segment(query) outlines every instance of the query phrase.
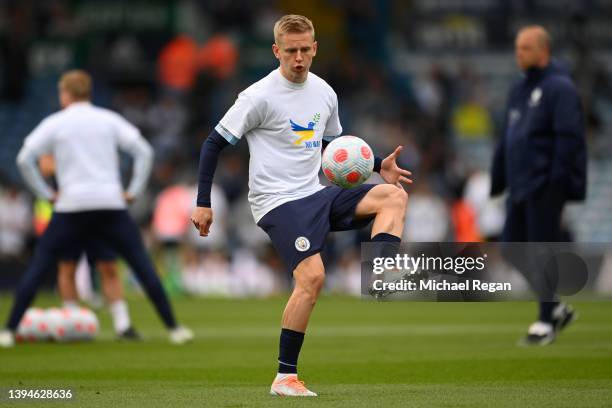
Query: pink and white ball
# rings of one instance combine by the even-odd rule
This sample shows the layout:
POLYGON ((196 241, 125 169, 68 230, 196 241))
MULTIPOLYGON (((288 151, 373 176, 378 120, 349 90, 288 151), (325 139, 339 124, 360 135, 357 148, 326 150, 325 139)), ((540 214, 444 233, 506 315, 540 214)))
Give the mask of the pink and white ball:
POLYGON ((46 322, 50 329, 51 333, 52 339, 56 341, 61 341, 65 337, 66 331, 66 323, 62 309, 58 308, 51 308, 46 310, 45 314, 46 322))
POLYGON ((65 308, 61 309, 62 318, 64 323, 63 330, 63 335, 56 337, 56 341, 64 341, 68 342, 73 341, 84 341, 93 340, 98 333, 99 329, 99 323, 95 313, 86 308, 80 307, 78 308, 65 308))
POLYGON ((45 310, 40 308, 29 308, 25 313, 17 329, 15 338, 19 342, 33 342, 46 341, 52 339, 52 332, 47 320, 45 310))
POLYGON ((20 342, 40 342, 54 340, 60 342, 85 341, 94 339, 99 330, 99 323, 95 314, 90 310, 86 308, 50 308, 46 310, 39 308, 30 308, 25 313, 18 327, 16 334, 16 340, 20 342))
POLYGON ((328 180, 333 183, 343 188, 353 188, 362 184, 371 176, 374 166, 374 155, 371 148, 366 142, 359 138, 354 136, 341 136, 329 143, 323 153, 322 162, 322 170, 328 180))

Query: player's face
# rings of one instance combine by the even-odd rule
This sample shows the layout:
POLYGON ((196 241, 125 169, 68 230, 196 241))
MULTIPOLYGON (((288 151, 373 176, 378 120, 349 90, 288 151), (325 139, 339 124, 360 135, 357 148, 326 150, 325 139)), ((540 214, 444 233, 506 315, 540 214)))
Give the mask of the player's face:
POLYGON ((304 33, 287 33, 281 36, 277 44, 273 44, 273 50, 274 54, 280 63, 281 73, 289 80, 293 82, 300 83, 305 81, 317 49, 317 43, 309 31, 304 33))
POLYGON ((515 43, 515 55, 518 67, 522 70, 526 70, 532 67, 540 66, 546 54, 546 50, 540 44, 536 35, 530 31, 523 31, 517 37, 515 43))

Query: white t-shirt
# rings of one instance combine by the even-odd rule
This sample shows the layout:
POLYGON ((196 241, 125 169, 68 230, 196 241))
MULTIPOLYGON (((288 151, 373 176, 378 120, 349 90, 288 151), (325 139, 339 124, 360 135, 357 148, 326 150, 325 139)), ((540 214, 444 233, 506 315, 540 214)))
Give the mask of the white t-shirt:
POLYGON ((323 80, 311 72, 304 83, 299 84, 288 81, 277 69, 241 93, 234 104, 214 129, 234 145, 244 136, 247 140, 250 152, 249 175, 249 200, 255 221, 258 222, 266 213, 282 204, 308 196, 323 188, 319 181, 318 174, 321 164, 321 142, 324 137, 335 137, 341 134, 342 128, 339 121, 337 96, 331 87, 323 80))
MULTIPOLYGON (((70 212, 105 209, 122 209, 126 207, 120 178, 118 148, 132 153, 135 157, 134 177, 128 189, 130 193, 136 194, 143 188, 149 173, 152 151, 137 129, 115 112, 94 106, 87 102, 77 102, 46 118, 26 137, 20 156, 24 159, 20 162, 26 162, 31 158, 50 153, 54 155, 59 195, 55 207, 56 212, 70 212)), ((37 175, 25 173, 26 178, 37 192, 42 190, 30 181, 37 175)))

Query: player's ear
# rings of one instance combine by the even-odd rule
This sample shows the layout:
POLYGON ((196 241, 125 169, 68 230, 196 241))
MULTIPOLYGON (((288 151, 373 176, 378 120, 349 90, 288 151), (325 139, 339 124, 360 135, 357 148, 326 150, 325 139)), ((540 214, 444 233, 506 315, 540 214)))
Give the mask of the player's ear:
POLYGON ((275 43, 272 44, 272 49, 273 53, 277 59, 280 59, 280 50, 279 46, 275 43))
POLYGON ((318 50, 318 45, 317 41, 314 41, 313 44, 313 57, 316 56, 317 48, 318 50))

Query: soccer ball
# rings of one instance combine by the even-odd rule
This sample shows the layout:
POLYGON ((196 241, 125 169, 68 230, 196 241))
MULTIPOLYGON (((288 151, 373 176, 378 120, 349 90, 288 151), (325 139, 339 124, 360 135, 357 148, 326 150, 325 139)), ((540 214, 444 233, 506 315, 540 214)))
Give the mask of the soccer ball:
POLYGON ((57 341, 61 341, 65 338, 66 332, 66 321, 64 318, 63 310, 59 308, 49 308, 45 313, 46 321, 50 329, 53 340, 57 341))
POLYGON ((20 342, 39 342, 53 340, 60 342, 83 341, 93 340, 99 331, 99 324, 96 315, 90 310, 86 308, 51 308, 46 310, 39 308, 31 308, 26 311, 19 325, 16 334, 16 340, 20 342))
POLYGON ((366 142, 359 138, 354 136, 343 136, 331 141, 323 152, 322 163, 323 172, 329 181, 343 188, 353 188, 360 185, 371 176, 374 166, 374 155, 372 150, 366 142))
POLYGON ((51 328, 47 322, 45 310, 40 308, 29 308, 25 313, 17 329, 16 336, 16 340, 19 342, 29 342, 46 341, 52 338, 51 328))
POLYGON ((99 331, 99 323, 95 314, 89 309, 82 307, 71 307, 61 309, 60 313, 62 314, 63 326, 62 335, 54 338, 58 341, 66 342, 75 341, 84 341, 93 340, 99 331))

